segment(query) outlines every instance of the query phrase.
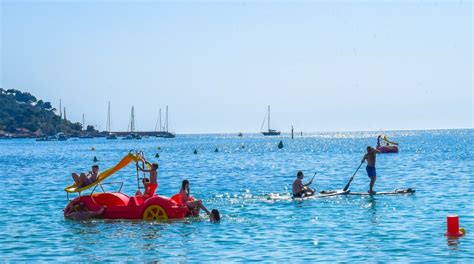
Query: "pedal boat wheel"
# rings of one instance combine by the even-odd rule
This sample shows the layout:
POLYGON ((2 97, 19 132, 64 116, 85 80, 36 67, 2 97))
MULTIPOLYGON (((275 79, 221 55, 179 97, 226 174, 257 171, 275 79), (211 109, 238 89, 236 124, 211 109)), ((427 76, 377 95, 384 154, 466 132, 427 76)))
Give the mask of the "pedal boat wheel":
POLYGON ((168 220, 168 216, 164 209, 161 206, 157 205, 152 205, 148 207, 147 207, 144 212, 143 215, 143 219, 149 221, 163 221, 168 220))

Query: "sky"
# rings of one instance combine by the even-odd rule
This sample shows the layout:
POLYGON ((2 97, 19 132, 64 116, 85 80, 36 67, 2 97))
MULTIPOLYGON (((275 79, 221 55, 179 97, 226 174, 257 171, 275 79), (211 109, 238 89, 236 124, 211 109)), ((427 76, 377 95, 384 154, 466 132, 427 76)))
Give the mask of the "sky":
POLYGON ((105 130, 107 118, 107 103, 111 102, 111 124, 113 132, 127 130, 132 104, 135 109, 135 125, 138 130, 151 131, 155 129, 159 109, 169 105, 169 128, 177 133, 259 132, 266 113, 267 105, 271 105, 271 127, 288 133, 293 125, 296 131, 332 131, 473 128, 473 1, 443 1, 434 3, 425 1, 400 1, 393 4, 376 1, 122 1, 22 1, 0 0, 0 57, 0 87, 28 92, 59 107, 59 99, 66 108, 68 119, 81 122, 84 113, 86 123, 105 130))

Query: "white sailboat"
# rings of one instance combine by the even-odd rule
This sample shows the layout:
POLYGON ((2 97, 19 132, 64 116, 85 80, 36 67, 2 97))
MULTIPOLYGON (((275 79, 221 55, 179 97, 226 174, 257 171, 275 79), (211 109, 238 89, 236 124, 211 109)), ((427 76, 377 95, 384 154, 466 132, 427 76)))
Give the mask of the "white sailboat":
POLYGON ((129 129, 130 127, 130 134, 123 138, 125 140, 137 139, 141 139, 143 138, 139 135, 135 133, 135 129, 134 110, 134 106, 132 105, 131 113, 130 124, 129 129))
POLYGON ((170 132, 169 132, 168 115, 168 106, 166 106, 166 117, 165 121, 166 129, 163 137, 166 138, 175 138, 175 134, 174 134, 170 132))
MULTIPOLYGON (((268 122, 268 129, 269 130, 265 131, 260 132, 265 136, 273 136, 280 135, 281 132, 277 130, 273 129, 270 128, 270 105, 268 105, 268 109, 267 114, 268 119, 267 124, 268 122)), ((262 129, 265 123, 265 117, 261 128, 262 129)))
POLYGON ((110 109, 110 100, 108 103, 108 111, 107 122, 106 126, 107 134, 106 139, 117 139, 117 136, 113 133, 111 133, 111 126, 110 109))
POLYGON ((168 115, 168 106, 166 106, 166 111, 165 122, 164 126, 162 126, 161 111, 161 107, 159 110, 159 119, 155 127, 155 130, 157 130, 158 124, 159 121, 159 126, 160 130, 158 131, 157 132, 157 137, 170 138, 174 138, 177 136, 169 131, 168 126, 169 128, 168 115))

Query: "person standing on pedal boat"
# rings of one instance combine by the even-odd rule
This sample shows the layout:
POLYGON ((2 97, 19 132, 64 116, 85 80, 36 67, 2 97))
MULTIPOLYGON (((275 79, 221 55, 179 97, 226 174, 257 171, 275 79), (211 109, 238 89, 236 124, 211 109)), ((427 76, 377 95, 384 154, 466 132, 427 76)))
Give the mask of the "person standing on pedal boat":
POLYGON ((159 164, 155 163, 150 164, 150 163, 144 160, 143 160, 150 168, 149 170, 145 169, 145 166, 141 167, 137 164, 136 163, 137 168, 143 172, 151 173, 150 174, 149 181, 145 180, 144 183, 145 191, 144 195, 147 196, 153 196, 158 186, 157 176, 158 172, 159 164))

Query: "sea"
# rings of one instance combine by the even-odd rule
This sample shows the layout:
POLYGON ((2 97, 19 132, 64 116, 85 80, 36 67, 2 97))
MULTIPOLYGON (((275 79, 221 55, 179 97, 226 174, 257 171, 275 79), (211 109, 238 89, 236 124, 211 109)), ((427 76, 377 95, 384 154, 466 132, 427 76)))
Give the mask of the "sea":
MULTIPOLYGON (((166 263, 233 262, 288 262, 292 263, 315 262, 447 262, 472 263, 474 248, 474 129, 399 131, 383 131, 391 140, 399 143, 400 153, 377 155, 376 192, 413 187, 415 194, 388 196, 354 196, 344 195, 306 200, 270 199, 275 193, 284 196, 291 192, 291 184, 299 170, 304 172, 306 183, 316 173, 312 187, 318 190, 342 190, 359 165, 368 145, 376 145, 377 132, 327 132, 298 134, 292 139, 287 133, 272 138, 258 134, 244 134, 242 138, 234 134, 178 135, 172 139, 151 137, 140 140, 74 139, 63 141, 38 142, 33 139, 0 140, 0 262, 108 262, 137 261, 166 263), (197 218, 165 222, 96 219, 82 222, 63 218, 63 209, 74 194, 67 195, 63 189, 72 183, 71 172, 87 172, 92 164, 98 164, 101 170, 111 167, 131 151, 143 151, 148 161, 159 163, 157 194, 169 197, 179 192, 182 180, 189 179, 191 195, 202 200, 206 208, 219 210, 223 219, 218 223, 211 223, 204 214, 197 218), (458 215, 466 234, 458 239, 445 237, 447 215, 458 215), (277 148, 281 140, 284 148, 277 148)), ((131 164, 109 178, 104 191, 117 191, 121 182, 123 194, 133 195, 137 189, 137 174, 135 165, 131 164)), ((349 187, 352 192, 368 191, 369 180, 363 164, 349 187)))

